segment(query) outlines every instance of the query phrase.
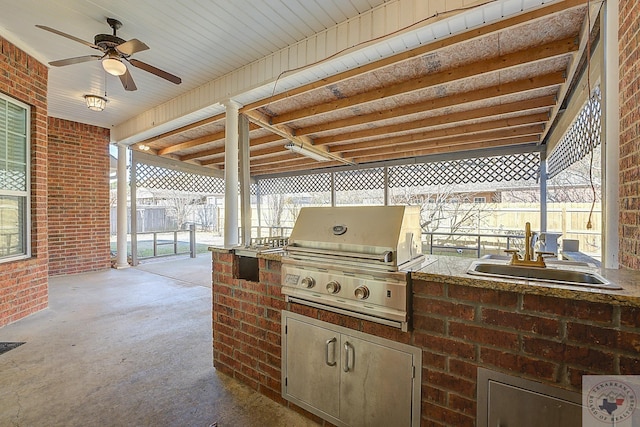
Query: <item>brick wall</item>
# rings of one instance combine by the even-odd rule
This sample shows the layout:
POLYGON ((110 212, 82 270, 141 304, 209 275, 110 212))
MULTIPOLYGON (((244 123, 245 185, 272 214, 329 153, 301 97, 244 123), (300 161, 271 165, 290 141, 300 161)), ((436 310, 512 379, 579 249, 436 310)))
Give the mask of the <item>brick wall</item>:
POLYGON ((0 264, 0 327, 47 307, 48 303, 48 275, 47 213, 46 209, 47 191, 47 92, 48 68, 16 47, 0 36, 0 92, 31 106, 31 227, 32 257, 26 260, 0 264))
POLYGON ((108 149, 109 141, 109 129, 89 125, 50 117, 48 121, 48 148, 49 168, 48 173, 49 261, 49 275, 59 275, 106 269, 110 267, 110 257, 109 178, 110 162, 108 149))
POLYGON ((440 283, 415 281, 413 288, 413 330, 407 333, 390 327, 293 303, 285 303, 280 291, 280 262, 260 260, 260 284, 234 278, 237 274, 233 255, 213 252, 213 330, 214 366, 271 398, 321 422, 318 418, 281 398, 280 366, 280 310, 284 308, 313 318, 422 348, 423 358, 422 387, 422 425, 463 427, 475 425, 477 367, 483 367, 580 392, 582 374, 640 374, 640 309, 606 304, 440 283))
POLYGON ((423 421, 432 426, 473 426, 475 422, 476 402, 476 375, 478 366, 550 384, 577 392, 581 392, 581 377, 585 374, 640 374, 640 330, 639 309, 538 295, 475 288, 448 284, 416 281, 414 285, 414 307, 415 319, 412 343, 423 349, 423 421))
POLYGON ((233 254, 213 252, 213 334, 214 366, 219 370, 239 380, 280 403, 286 403, 280 396, 281 388, 280 368, 281 356, 280 338, 281 330, 280 312, 286 305, 280 291, 280 263, 259 258, 260 283, 237 279, 237 259, 233 254))
POLYGON ((620 222, 619 226, 620 244, 620 265, 640 271, 640 195, 638 190, 640 183, 640 36, 640 0, 620 0, 619 5, 619 14, 620 88, 620 169, 619 173, 620 187, 620 222))

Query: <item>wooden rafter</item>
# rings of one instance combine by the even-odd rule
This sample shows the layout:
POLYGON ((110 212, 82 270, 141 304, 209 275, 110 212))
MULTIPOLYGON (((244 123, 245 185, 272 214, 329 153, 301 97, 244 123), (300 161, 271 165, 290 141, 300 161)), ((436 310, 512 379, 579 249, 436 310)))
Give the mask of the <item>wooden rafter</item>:
POLYGON ((357 105, 407 94, 427 88, 437 86, 472 77, 520 66, 524 63, 534 63, 538 61, 568 54, 577 50, 576 37, 572 37, 548 43, 544 45, 526 49, 516 52, 491 58, 487 58, 459 67, 392 85, 318 105, 292 111, 288 113, 281 114, 271 118, 271 123, 275 125, 282 123, 287 123, 304 118, 347 108, 351 108, 357 105))

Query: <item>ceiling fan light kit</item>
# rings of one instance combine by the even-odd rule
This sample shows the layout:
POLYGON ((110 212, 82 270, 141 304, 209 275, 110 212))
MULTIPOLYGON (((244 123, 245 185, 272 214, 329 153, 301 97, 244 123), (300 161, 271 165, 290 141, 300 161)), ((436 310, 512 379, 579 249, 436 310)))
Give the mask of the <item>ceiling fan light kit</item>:
POLYGON ((93 111, 103 111, 106 106, 107 100, 106 98, 100 96, 88 94, 89 95, 84 95, 85 100, 88 108, 93 111))
POLYGON ((109 55, 102 60, 102 65, 105 71, 110 74, 116 76, 120 76, 125 74, 127 70, 126 66, 120 60, 109 55))

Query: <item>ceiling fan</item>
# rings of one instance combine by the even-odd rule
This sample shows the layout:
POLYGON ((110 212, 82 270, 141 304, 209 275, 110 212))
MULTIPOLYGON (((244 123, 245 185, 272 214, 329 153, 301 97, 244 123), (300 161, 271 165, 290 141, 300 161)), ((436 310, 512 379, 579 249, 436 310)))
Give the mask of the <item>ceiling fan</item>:
POLYGON ((39 28, 67 38, 101 51, 103 55, 88 55, 49 62, 49 64, 56 67, 70 65, 100 59, 104 70, 113 76, 118 76, 125 90, 134 92, 137 88, 126 66, 124 60, 135 67, 153 74, 176 84, 181 84, 181 78, 131 57, 135 53, 149 49, 147 45, 137 39, 126 41, 116 36, 116 32, 123 24, 116 19, 107 17, 107 24, 112 28, 114 34, 97 34, 94 38, 94 43, 87 42, 81 39, 52 28, 42 25, 35 25, 39 28))

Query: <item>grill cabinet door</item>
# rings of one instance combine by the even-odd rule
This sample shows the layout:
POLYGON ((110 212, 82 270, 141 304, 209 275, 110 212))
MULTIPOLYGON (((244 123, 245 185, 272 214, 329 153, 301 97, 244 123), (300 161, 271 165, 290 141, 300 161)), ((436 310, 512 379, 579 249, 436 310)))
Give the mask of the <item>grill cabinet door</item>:
POLYGON ((342 374, 341 383, 341 394, 342 401, 340 419, 350 426, 365 426, 369 427, 382 426, 412 426, 413 369, 414 363, 412 355, 403 351, 350 336, 342 336, 343 342, 341 349, 342 374))
POLYGON ((328 329, 311 325, 305 322, 289 318, 286 322, 286 363, 285 367, 286 383, 285 390, 289 397, 318 410, 336 419, 339 417, 340 404, 339 395, 340 367, 340 335, 328 329))

